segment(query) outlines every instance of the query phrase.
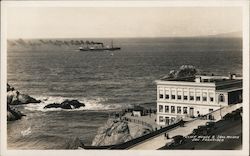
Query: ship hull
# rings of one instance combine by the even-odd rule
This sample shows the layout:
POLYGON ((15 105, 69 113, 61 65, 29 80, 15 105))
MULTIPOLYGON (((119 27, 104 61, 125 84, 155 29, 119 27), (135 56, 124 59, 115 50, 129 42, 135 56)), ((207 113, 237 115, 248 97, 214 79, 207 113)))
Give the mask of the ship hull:
POLYGON ((122 49, 119 47, 114 47, 112 48, 103 48, 89 49, 78 49, 81 51, 114 51, 122 49))

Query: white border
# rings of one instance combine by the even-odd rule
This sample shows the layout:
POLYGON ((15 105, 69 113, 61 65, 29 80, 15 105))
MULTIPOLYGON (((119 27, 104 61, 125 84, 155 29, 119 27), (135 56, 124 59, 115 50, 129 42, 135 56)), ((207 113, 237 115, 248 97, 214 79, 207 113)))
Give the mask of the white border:
POLYGON ((191 156, 200 155, 222 155, 233 156, 249 155, 249 86, 249 0, 229 1, 199 1, 194 1, 1 1, 1 130, 1 151, 0 155, 7 156, 18 155, 33 156, 35 153, 37 156, 50 155, 96 155, 105 155, 116 154, 121 156, 134 155, 140 156, 155 155, 160 155, 164 156, 169 155, 193 155, 191 156), (2 111, 7 109, 6 106, 6 100, 7 62, 7 53, 6 46, 7 32, 6 17, 7 19, 6 10, 10 7, 231 7, 229 6, 238 7, 242 7, 243 11, 243 80, 243 95, 244 99, 243 114, 243 150, 231 150, 227 151, 219 150, 196 150, 198 151, 190 150, 177 150, 169 150, 155 151, 149 150, 127 151, 129 150, 124 151, 94 150, 7 150, 7 144, 6 111, 2 111))

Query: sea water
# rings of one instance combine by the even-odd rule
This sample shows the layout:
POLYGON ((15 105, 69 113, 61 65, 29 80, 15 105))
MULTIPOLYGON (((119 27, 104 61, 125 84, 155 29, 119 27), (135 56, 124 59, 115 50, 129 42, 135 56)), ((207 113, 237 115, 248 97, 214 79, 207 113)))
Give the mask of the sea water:
MULTIPOLYGON (((166 75, 169 71, 178 69, 182 65, 192 65, 203 72, 210 74, 221 75, 228 75, 229 72, 242 75, 242 40, 239 38, 128 38, 120 38, 118 39, 87 39, 102 42, 108 44, 113 40, 114 45, 121 47, 121 50, 115 51, 98 51, 86 52, 77 50, 78 46, 74 45, 60 45, 33 46, 29 45, 21 46, 12 46, 8 47, 7 60, 7 75, 8 83, 21 93, 28 94, 43 101, 39 104, 31 104, 18 106, 19 110, 27 115, 20 120, 8 123, 8 149, 64 149, 67 141, 73 138, 78 137, 85 145, 90 145, 96 133, 98 128, 104 124, 112 112, 135 105, 142 105, 147 107, 156 108, 156 86, 154 81, 166 75), (47 104, 57 102, 61 102, 66 99, 75 99, 85 103, 86 107, 75 110, 48 109, 44 111, 43 107, 47 104)), ((62 41, 67 39, 56 39, 62 41)))

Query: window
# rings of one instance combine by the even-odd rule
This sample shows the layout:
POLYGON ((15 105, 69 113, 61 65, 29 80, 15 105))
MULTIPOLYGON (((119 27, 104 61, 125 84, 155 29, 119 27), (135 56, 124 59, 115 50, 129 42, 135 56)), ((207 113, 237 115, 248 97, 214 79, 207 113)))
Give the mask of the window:
POLYGON ((186 100, 188 100, 188 93, 187 89, 184 89, 183 95, 183 99, 186 100))
POLYGON ((189 98, 192 102, 194 99, 194 92, 190 92, 190 97, 189 98))
POLYGON ((186 100, 188 99, 188 96, 184 95, 183 99, 186 100))
POLYGON ((163 99, 163 90, 159 90, 159 98, 162 99, 163 99))
POLYGON ((168 125, 169 125, 169 119, 170 121, 169 117, 165 117, 165 124, 168 125))
POLYGON ((209 97, 211 103, 212 102, 214 101, 214 94, 213 93, 209 93, 209 97))
POLYGON ((177 114, 181 114, 181 107, 179 105, 177 108, 177 114))
POLYGON ((208 93, 204 92, 202 94, 202 101, 207 101, 207 94, 208 93))
POLYGON ((179 100, 181 100, 181 95, 178 95, 177 98, 179 100))
POLYGON ((159 122, 163 122, 163 116, 159 116, 159 122))
POLYGON ((194 116, 194 109, 195 108, 191 107, 189 109, 189 114, 191 117, 194 116))
POLYGON ((169 99, 169 94, 166 94, 165 97, 165 99, 169 99))
POLYGON ((209 80, 207 79, 203 79, 203 82, 209 82, 209 80))
POLYGON ((219 102, 224 102, 225 100, 224 96, 225 95, 221 94, 219 96, 219 102))
POLYGON ((207 97, 203 97, 202 101, 203 99, 203 101, 207 101, 207 97))
POLYGON ((169 99, 169 90, 165 90, 165 99, 169 99))
POLYGON ((168 113, 169 113, 169 106, 165 106, 165 112, 168 113))
POLYGON ((171 99, 175 99, 175 96, 176 92, 177 91, 173 90, 171 92, 171 99))
POLYGON ((159 112, 163 112, 163 105, 159 105, 159 112))
POLYGON ((210 102, 213 102, 214 100, 214 98, 212 97, 210 97, 210 102))
POLYGON ((175 95, 171 95, 171 99, 175 99, 175 95))
POLYGON ((201 99, 201 93, 200 92, 196 92, 196 101, 200 101, 201 99))
POLYGON ((190 96, 190 100, 194 100, 194 96, 190 96))
POLYGON ((175 113, 175 106, 171 106, 171 113, 175 113))
POLYGON ((183 114, 187 114, 187 107, 183 107, 183 114))
POLYGON ((182 93, 183 92, 179 91, 177 93, 177 99, 180 100, 182 99, 182 93))

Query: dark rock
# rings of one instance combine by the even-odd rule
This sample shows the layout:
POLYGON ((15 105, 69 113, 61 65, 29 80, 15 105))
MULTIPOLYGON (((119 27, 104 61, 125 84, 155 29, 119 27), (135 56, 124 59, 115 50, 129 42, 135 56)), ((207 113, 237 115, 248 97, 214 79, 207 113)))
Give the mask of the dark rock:
POLYGON ((194 66, 190 65, 182 65, 179 69, 176 74, 176 77, 179 78, 184 77, 195 76, 195 75, 197 72, 196 68, 194 66))
POLYGON ((79 102, 80 101, 74 100, 66 100, 60 104, 67 107, 69 105, 75 107, 73 108, 78 108, 86 106, 84 104, 79 102))
POLYGON ((10 105, 16 105, 32 103, 40 103, 41 101, 33 98, 28 95, 19 93, 19 92, 12 87, 7 83, 7 121, 12 121, 17 120, 22 118, 22 116, 26 116, 19 111, 11 107, 10 105))
POLYGON ((17 120, 23 118, 21 117, 26 115, 23 114, 19 111, 13 108, 11 108, 8 104, 7 107, 7 121, 12 121, 17 120))
POLYGON ((81 107, 84 107, 85 105, 85 104, 78 102, 80 101, 74 100, 67 100, 63 101, 61 104, 55 103, 46 105, 44 108, 44 109, 51 108, 55 108, 70 109, 77 109, 81 107))
POLYGON ((198 72, 198 71, 194 66, 190 65, 183 65, 177 70, 171 70, 168 75, 163 78, 170 78, 172 79, 188 77, 194 77, 198 72))
POLYGON ((61 104, 61 108, 64 109, 72 109, 71 105, 69 104, 61 104))
POLYGON ((74 137, 76 138, 66 140, 66 144, 65 149, 75 149, 84 148, 84 145, 81 140, 77 137, 74 137))
POLYGON ((28 96, 30 95, 23 94, 19 94, 18 97, 18 99, 21 104, 36 103, 40 103, 41 101, 40 100, 36 100, 35 98, 28 96))
POLYGON ((92 142, 92 146, 111 145, 123 143, 132 139, 128 125, 128 123, 122 120, 116 119, 118 120, 109 119, 106 124, 102 127, 99 128, 97 134, 92 142))
POLYGON ((7 92, 10 91, 11 91, 15 90, 13 86, 12 88, 7 82, 7 92))
POLYGON ((137 138, 146 134, 150 133, 153 130, 150 128, 146 127, 142 125, 137 124, 128 122, 121 118, 115 118, 117 119, 111 118, 110 118, 105 125, 99 128, 95 137, 92 142, 92 146, 103 146, 119 144, 126 142, 132 139, 137 138))
POLYGON ((17 97, 18 97, 19 92, 17 91, 8 91, 7 94, 7 104, 8 104, 12 105, 10 104, 14 105, 18 103, 17 97))
POLYGON ((29 103, 40 103, 41 101, 29 96, 30 95, 22 94, 20 93, 8 84, 7 85, 7 104, 12 105, 28 104, 29 103))
POLYGON ((49 104, 44 107, 45 108, 61 108, 61 104, 53 103, 54 104, 49 104))

